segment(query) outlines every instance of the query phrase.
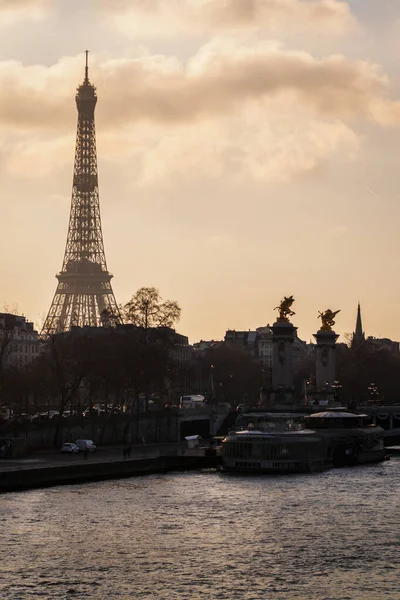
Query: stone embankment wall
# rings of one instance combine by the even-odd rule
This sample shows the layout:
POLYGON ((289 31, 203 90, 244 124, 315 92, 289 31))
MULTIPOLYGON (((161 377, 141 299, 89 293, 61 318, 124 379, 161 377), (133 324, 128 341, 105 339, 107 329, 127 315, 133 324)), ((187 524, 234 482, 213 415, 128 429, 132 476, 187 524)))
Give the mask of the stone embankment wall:
POLYGON ((0 437, 26 437, 29 449, 53 447, 58 427, 57 445, 67 442, 73 442, 78 439, 91 439, 98 445, 107 445, 131 443, 164 443, 181 441, 186 435, 199 434, 205 437, 209 435, 215 435, 229 411, 229 406, 222 406, 183 410, 167 410, 129 415, 122 414, 105 417, 92 416, 64 419, 60 422, 58 418, 43 421, 7 422, 0 427, 0 437))
POLYGON ((215 456, 161 456, 157 457, 137 460, 131 460, 99 462, 48 467, 40 467, 12 470, 0 472, 0 493, 60 485, 74 484, 92 481, 98 481, 117 478, 145 475, 156 473, 165 473, 169 471, 184 470, 194 470, 208 468, 216 468, 220 463, 219 457, 215 456))
POLYGON ((96 418, 62 419, 60 425, 55 418, 47 421, 20 423, 13 423, 8 426, 3 426, 1 430, 1 436, 26 437, 29 449, 49 448, 53 446, 56 435, 57 426, 59 427, 57 445, 66 442, 73 442, 78 439, 90 439, 99 445, 108 445, 130 443, 140 443, 175 442, 179 441, 179 418, 174 415, 140 415, 138 420, 136 417, 131 419, 124 415, 118 415, 108 419, 96 418))

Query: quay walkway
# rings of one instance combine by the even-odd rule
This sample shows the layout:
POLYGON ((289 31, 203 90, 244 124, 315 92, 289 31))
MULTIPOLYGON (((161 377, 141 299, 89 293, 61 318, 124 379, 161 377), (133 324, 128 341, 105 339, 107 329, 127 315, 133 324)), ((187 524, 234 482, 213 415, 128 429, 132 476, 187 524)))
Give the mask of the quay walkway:
POLYGON ((38 452, 30 457, 18 459, 6 459, 0 460, 0 493, 25 490, 29 489, 94 481, 182 470, 194 470, 217 467, 219 460, 216 456, 206 456, 204 452, 193 452, 189 454, 184 443, 164 445, 133 446, 130 458, 123 458, 122 447, 101 448, 97 451, 89 454, 86 460, 82 453, 72 454, 63 454, 55 452, 38 452))

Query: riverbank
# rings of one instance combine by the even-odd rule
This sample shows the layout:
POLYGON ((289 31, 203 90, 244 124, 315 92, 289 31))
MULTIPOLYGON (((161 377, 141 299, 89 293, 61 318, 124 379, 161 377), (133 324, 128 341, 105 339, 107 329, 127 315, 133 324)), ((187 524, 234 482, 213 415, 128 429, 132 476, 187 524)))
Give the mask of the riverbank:
POLYGON ((174 471, 197 470, 217 467, 219 463, 219 458, 214 456, 188 455, 162 455, 145 458, 140 458, 113 460, 81 461, 70 464, 66 463, 54 465, 31 464, 0 471, 0 493, 18 491, 53 486, 75 484, 87 482, 163 473, 174 471))

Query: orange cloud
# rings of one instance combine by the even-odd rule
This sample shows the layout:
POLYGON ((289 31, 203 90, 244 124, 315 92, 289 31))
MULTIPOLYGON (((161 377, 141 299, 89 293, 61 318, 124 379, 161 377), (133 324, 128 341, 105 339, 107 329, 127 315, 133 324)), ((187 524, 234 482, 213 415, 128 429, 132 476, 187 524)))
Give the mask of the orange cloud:
POLYGON ((355 20, 347 3, 335 0, 167 0, 98 0, 97 6, 115 16, 120 27, 127 33, 133 35, 153 34, 170 35, 179 31, 186 34, 208 29, 220 31, 250 29, 305 29, 319 30, 323 28, 324 33, 343 33, 354 26, 355 20))
MULTIPOLYGON (((251 180, 262 182, 289 182, 304 174, 317 173, 333 157, 350 161, 357 154, 359 143, 358 136, 342 122, 334 119, 313 119, 307 111, 296 109, 289 103, 285 106, 272 101, 264 101, 260 107, 250 107, 240 113, 207 122, 186 124, 182 127, 171 128, 167 125, 138 124, 120 131, 104 131, 101 123, 98 132, 98 147, 101 160, 114 164, 113 168, 129 171, 129 180, 140 186, 174 185, 176 181, 196 181, 205 177, 241 182, 251 180), (273 119, 264 120, 265 114, 275 115, 273 119)), ((41 178, 73 161, 74 136, 72 121, 70 135, 66 136, 33 133, 29 136, 11 135, 4 143, 8 150, 0 158, 0 164, 6 172, 21 178, 41 178)))
POLYGON ((49 0, 0 0, 0 24, 11 24, 16 21, 21 20, 37 20, 43 18, 49 5, 49 0))
MULTIPOLYGON (((128 166, 134 183, 146 185, 205 174, 240 180, 248 178, 260 181, 289 181, 305 173, 313 173, 334 156, 354 158, 359 146, 359 137, 352 128, 355 121, 371 120, 384 125, 400 124, 400 105, 388 98, 389 81, 374 64, 358 61, 352 62, 339 55, 318 60, 308 53, 289 51, 276 44, 259 43, 249 47, 234 46, 231 40, 217 39, 203 46, 188 62, 162 55, 146 55, 133 59, 101 61, 94 56, 90 76, 98 86, 99 147, 104 158, 128 166)), ((73 136, 76 113, 73 96, 78 74, 83 75, 82 56, 63 59, 53 66, 24 66, 15 62, 0 62, 0 117, 8 153, 2 155, 3 168, 12 173, 30 173, 29 164, 34 164, 36 176, 43 176, 63 163, 72 161, 73 140, 65 135, 73 136)))
MULTIPOLYGON (((124 150, 113 149, 120 160, 126 161, 136 183, 146 186, 161 183, 172 183, 179 181, 193 181, 202 176, 236 182, 251 180, 262 182, 289 182, 306 173, 313 174, 334 156, 351 160, 356 156, 359 146, 358 136, 341 121, 329 119, 314 120, 307 111, 287 106, 278 108, 276 103, 267 101, 257 108, 251 107, 241 113, 215 121, 189 125, 173 129, 163 126, 158 126, 158 135, 142 126, 136 128, 122 146, 124 150), (266 120, 265 114, 273 114, 275 118, 266 120)), ((110 140, 103 140, 107 146, 110 140)), ((104 147, 100 140, 99 147, 104 147)))
MULTIPOLYGON (((185 64, 173 57, 159 56, 144 56, 134 59, 106 61, 92 68, 93 78, 99 89, 99 105, 104 127, 115 129, 131 123, 145 122, 174 125, 185 124, 236 114, 251 104, 257 104, 268 98, 291 98, 293 106, 301 106, 313 110, 316 115, 345 119, 367 119, 383 124, 397 125, 400 121, 400 105, 387 97, 388 81, 375 65, 361 61, 352 62, 340 55, 317 59, 307 53, 290 51, 269 43, 260 43, 251 47, 237 47, 226 41, 216 40, 206 45, 185 64)), ((73 110, 72 91, 76 84, 77 75, 82 69, 82 57, 64 59, 49 68, 42 66, 24 66, 15 62, 0 62, 0 121, 6 126, 21 130, 40 129, 64 130, 70 127, 73 110)))

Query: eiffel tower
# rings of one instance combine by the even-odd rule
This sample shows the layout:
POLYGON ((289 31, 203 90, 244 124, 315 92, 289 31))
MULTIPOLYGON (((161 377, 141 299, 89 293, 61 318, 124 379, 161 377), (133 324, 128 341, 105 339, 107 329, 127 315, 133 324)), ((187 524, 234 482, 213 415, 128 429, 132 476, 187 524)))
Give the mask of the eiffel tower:
POLYGON ((58 283, 56 291, 41 333, 47 335, 68 331, 74 326, 106 326, 119 321, 119 312, 111 284, 112 275, 108 272, 104 249, 100 215, 94 110, 97 102, 96 88, 90 83, 88 75, 88 51, 86 51, 85 79, 77 89, 76 98, 78 117, 72 195, 69 226, 64 258, 61 272, 57 275, 58 283))

